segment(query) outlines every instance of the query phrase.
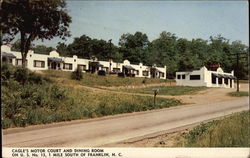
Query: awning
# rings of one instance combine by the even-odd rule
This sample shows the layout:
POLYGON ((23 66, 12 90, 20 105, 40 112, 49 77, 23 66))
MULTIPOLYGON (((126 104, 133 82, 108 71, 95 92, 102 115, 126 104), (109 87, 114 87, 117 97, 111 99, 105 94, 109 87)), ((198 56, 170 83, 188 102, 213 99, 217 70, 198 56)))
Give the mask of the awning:
POLYGON ((51 57, 49 57, 48 60, 61 63, 62 62, 64 62, 61 58, 51 57))
POLYGON ((231 75, 226 75, 228 79, 236 79, 236 77, 231 75))
POLYGON ((99 67, 103 67, 105 65, 103 65, 98 62, 91 62, 90 65, 92 66, 99 67))
POLYGON ((212 73, 213 76, 219 78, 224 78, 231 79, 235 79, 237 78, 231 75, 220 74, 212 73))
POLYGON ((16 58, 16 56, 11 53, 2 52, 1 55, 1 56, 11 58, 16 58))
POLYGON ((132 66, 126 65, 123 66, 123 67, 129 70, 135 70, 132 66))
POLYGON ((163 72, 156 68, 155 72, 163 73, 163 72))

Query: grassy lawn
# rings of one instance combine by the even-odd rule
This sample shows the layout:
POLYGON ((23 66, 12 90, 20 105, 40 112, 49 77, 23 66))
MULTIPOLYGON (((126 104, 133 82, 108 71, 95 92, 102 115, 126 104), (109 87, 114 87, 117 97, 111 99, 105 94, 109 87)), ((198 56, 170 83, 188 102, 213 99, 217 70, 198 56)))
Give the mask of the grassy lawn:
MULTIPOLYGON (((83 74, 83 78, 80 82, 79 80, 79 84, 87 86, 104 86, 108 87, 113 86, 120 86, 139 85, 156 83, 174 82, 174 80, 155 79, 146 78, 142 78, 134 77, 136 78, 129 77, 121 78, 114 75, 99 76, 95 74, 85 73, 83 74)), ((42 72, 46 73, 45 74, 45 76, 55 78, 65 78, 70 79, 71 72, 67 72, 54 70, 47 70, 42 72)))
POLYGON ((238 92, 232 92, 228 93, 229 96, 238 97, 240 97, 249 96, 249 92, 244 91, 240 91, 238 92))
POLYGON ((182 141, 178 142, 179 146, 190 147, 250 147, 250 134, 249 132, 250 128, 250 124, 249 111, 238 113, 237 113, 225 118, 221 120, 218 120, 203 124, 195 128, 188 133, 183 136, 184 139, 182 141))
POLYGON ((153 89, 159 89, 158 94, 161 95, 173 95, 171 96, 179 95, 194 94, 199 91, 207 89, 207 87, 199 87, 183 86, 157 86, 155 87, 140 88, 134 89, 119 89, 122 91, 134 93, 140 93, 149 94, 153 94, 152 88, 153 89))

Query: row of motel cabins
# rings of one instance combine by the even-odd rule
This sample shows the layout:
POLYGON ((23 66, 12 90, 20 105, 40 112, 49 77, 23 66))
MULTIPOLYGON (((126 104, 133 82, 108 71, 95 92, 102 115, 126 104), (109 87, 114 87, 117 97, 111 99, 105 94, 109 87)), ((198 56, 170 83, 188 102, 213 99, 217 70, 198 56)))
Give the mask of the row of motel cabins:
MULTIPOLYGON (((77 67, 81 68, 84 73, 88 71, 94 73, 100 70, 103 70, 108 73, 111 69, 111 73, 119 73, 123 72, 126 76, 154 78, 166 79, 167 67, 158 67, 154 66, 156 70, 154 74, 150 74, 150 66, 146 66, 141 63, 138 64, 140 65, 132 64, 127 60, 122 63, 117 63, 112 61, 99 61, 95 58, 96 59, 85 59, 79 58, 75 55, 72 57, 68 57, 60 56, 58 52, 52 51, 47 54, 41 54, 35 53, 31 50, 28 51, 26 62, 26 67, 31 70, 45 70, 52 69, 66 71, 74 71, 77 67)), ((199 70, 197 70, 186 72, 176 72, 176 84, 180 86, 196 86, 215 87, 234 88, 234 80, 236 79, 234 76, 234 71, 231 71, 231 73, 226 73, 219 67, 214 71, 209 70, 205 67, 203 67, 199 70)), ((1 45, 1 62, 8 62, 14 64, 12 65, 20 66, 22 65, 21 52, 12 51, 10 46, 6 45, 1 45)))
MULTIPOLYGON (((99 70, 103 70, 108 73, 119 73, 123 72, 126 76, 139 77, 155 78, 166 79, 166 67, 158 67, 154 66, 155 68, 155 73, 153 74, 150 73, 150 66, 146 66, 141 63, 138 64, 140 65, 132 64, 126 59, 123 63, 119 63, 111 61, 98 61, 97 58, 89 59, 78 58, 75 54, 73 57, 68 57, 60 56, 58 52, 52 51, 47 54, 39 54, 29 49, 26 60, 26 67, 31 70, 46 70, 50 69, 68 71, 74 71, 77 67, 81 68, 83 72, 90 72, 95 73, 99 71, 99 70)), ((12 51, 10 46, 6 45, 1 45, 1 61, 6 62, 12 63, 13 65, 20 66, 22 65, 22 58, 20 52, 12 51)))

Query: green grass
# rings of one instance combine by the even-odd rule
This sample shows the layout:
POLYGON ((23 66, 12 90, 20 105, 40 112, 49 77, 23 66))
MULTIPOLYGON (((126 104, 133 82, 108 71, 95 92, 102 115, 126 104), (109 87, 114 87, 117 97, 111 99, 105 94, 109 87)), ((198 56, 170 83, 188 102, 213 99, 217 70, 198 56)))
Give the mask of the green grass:
POLYGON ((240 97, 249 96, 249 92, 244 91, 240 91, 238 92, 232 92, 228 93, 229 96, 238 97, 240 97))
MULTIPOLYGON (((77 82, 82 85, 95 87, 100 86, 110 87, 113 86, 120 86, 139 85, 156 83, 174 82, 174 80, 157 79, 145 78, 133 77, 135 78, 130 77, 126 77, 124 78, 118 77, 115 75, 97 76, 99 75, 88 73, 84 73, 83 75, 83 79, 80 81, 77 82)), ((60 71, 56 70, 46 70, 48 71, 43 71, 45 74, 45 76, 55 78, 63 78, 70 79, 71 72, 60 71)))
POLYGON ((195 128, 188 133, 184 135, 184 139, 176 144, 180 145, 176 145, 178 146, 193 147, 250 147, 250 124, 249 111, 238 113, 237 113, 225 118, 221 120, 218 120, 203 124, 195 128))
POLYGON ((205 87, 200 87, 182 86, 154 86, 156 87, 139 88, 134 89, 130 88, 124 89, 119 89, 119 90, 132 93, 138 93, 149 94, 153 94, 152 88, 153 89, 159 89, 158 94, 161 95, 170 95, 174 96, 179 95, 194 94, 202 90, 208 89, 205 87))

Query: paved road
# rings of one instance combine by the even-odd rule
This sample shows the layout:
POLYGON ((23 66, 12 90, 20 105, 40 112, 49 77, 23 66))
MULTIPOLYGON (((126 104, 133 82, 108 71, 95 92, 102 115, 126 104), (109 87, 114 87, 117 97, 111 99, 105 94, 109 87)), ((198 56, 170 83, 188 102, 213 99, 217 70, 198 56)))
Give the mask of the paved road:
POLYGON ((170 108, 158 110, 143 112, 113 116, 95 119, 75 121, 64 123, 46 125, 36 126, 6 130, 3 131, 3 146, 8 147, 84 147, 105 146, 105 144, 110 144, 144 136, 163 131, 174 130, 178 130, 178 128, 207 120, 213 119, 233 113, 249 109, 248 97, 228 101, 224 101, 206 104, 200 104, 186 105, 170 108))

